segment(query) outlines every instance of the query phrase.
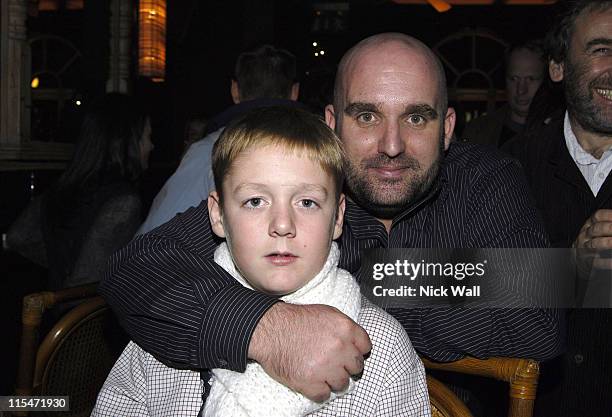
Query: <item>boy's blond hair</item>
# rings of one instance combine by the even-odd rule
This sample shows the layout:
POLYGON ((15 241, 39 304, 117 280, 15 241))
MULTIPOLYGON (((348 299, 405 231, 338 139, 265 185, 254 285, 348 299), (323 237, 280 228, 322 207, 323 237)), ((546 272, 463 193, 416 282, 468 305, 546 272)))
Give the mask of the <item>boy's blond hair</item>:
POLYGON ((319 164, 324 171, 334 179, 336 198, 340 195, 344 179, 344 154, 340 141, 334 131, 326 125, 322 119, 304 110, 291 107, 268 107, 252 111, 232 122, 223 132, 213 147, 212 156, 212 167, 216 189, 221 203, 223 199, 222 192, 222 184, 234 161, 242 152, 256 148, 267 146, 275 146, 290 154, 304 155, 315 163, 319 164))

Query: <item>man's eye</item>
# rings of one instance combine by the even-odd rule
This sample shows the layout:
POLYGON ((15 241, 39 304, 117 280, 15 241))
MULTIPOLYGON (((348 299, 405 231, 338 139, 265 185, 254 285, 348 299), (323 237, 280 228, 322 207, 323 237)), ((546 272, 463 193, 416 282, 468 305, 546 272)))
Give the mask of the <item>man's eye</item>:
POLYGON ((305 208, 313 208, 318 207, 318 205, 314 200, 308 199, 303 199, 299 201, 299 203, 300 205, 305 208))
POLYGON ((421 126, 425 124, 426 123, 426 119, 422 115, 414 114, 412 115, 410 115, 408 119, 409 123, 415 126, 421 126))
POLYGON ((362 123, 370 123, 374 122, 375 118, 374 114, 370 113, 362 113, 357 116, 357 120, 362 123))
POLYGON ((611 53, 612 49, 608 47, 600 47, 594 50, 594 54, 599 55, 608 55, 611 53))
POLYGON ((263 203, 262 199, 257 197, 256 198, 252 198, 247 200, 244 204, 245 207, 250 208, 255 208, 260 207, 263 203))

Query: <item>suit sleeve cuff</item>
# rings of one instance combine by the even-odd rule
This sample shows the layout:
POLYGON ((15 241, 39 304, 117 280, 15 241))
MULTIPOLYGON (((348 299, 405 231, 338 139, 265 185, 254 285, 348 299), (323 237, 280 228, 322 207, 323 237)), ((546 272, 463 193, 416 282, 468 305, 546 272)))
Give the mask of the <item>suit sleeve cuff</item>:
POLYGON ((259 321, 270 307, 280 301, 275 297, 254 291, 237 284, 221 289, 210 302, 203 319, 203 323, 200 338, 204 343, 200 346, 201 350, 200 355, 204 364, 212 364, 212 367, 219 367, 243 373, 246 368, 248 349, 252 335, 259 321))

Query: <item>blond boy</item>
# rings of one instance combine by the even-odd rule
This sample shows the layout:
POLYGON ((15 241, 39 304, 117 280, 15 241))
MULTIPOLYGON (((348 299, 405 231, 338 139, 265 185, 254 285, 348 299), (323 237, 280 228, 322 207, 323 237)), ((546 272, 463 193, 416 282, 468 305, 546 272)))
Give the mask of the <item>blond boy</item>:
MULTIPOLYGON (((325 304, 337 308, 364 328, 372 341, 372 351, 365 363, 361 379, 321 403, 313 402, 275 381, 256 363, 249 364, 244 374, 217 368, 203 381, 199 372, 168 368, 133 343, 129 344, 115 365, 99 395, 93 416, 116 415, 144 416, 155 415, 253 416, 430 416, 424 370, 402 327, 396 320, 361 296, 356 281, 349 273, 337 267, 339 251, 333 240, 341 235, 345 203, 341 189, 343 181, 343 153, 336 135, 318 118, 301 110, 288 108, 268 108, 257 110, 237 120, 226 129, 213 149, 213 169, 217 191, 209 195, 208 204, 211 227, 216 235, 227 240, 215 251, 215 260, 243 286, 280 297, 285 302, 299 304, 325 304), (208 398, 202 401, 205 390, 208 398)), ((354 374, 355 370, 347 369, 347 374, 354 374)), ((355 369, 362 366, 356 359, 355 369)))

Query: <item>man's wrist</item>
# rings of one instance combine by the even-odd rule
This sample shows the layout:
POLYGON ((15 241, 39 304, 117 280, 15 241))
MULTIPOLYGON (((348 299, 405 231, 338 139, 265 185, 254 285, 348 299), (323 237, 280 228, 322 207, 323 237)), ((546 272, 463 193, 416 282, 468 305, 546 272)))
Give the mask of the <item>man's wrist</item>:
POLYGON ((248 358, 262 364, 268 360, 271 351, 270 347, 274 342, 278 333, 278 319, 287 320, 287 305, 283 302, 278 302, 270 307, 263 315, 255 327, 251 336, 248 351, 248 358))
POLYGON ((204 327, 201 340, 206 341, 200 348, 200 355, 206 367, 230 369, 241 373, 246 369, 247 355, 251 338, 256 327, 262 317, 268 309, 278 302, 277 298, 251 290, 239 284, 235 284, 223 289, 211 300, 203 318, 204 327))

